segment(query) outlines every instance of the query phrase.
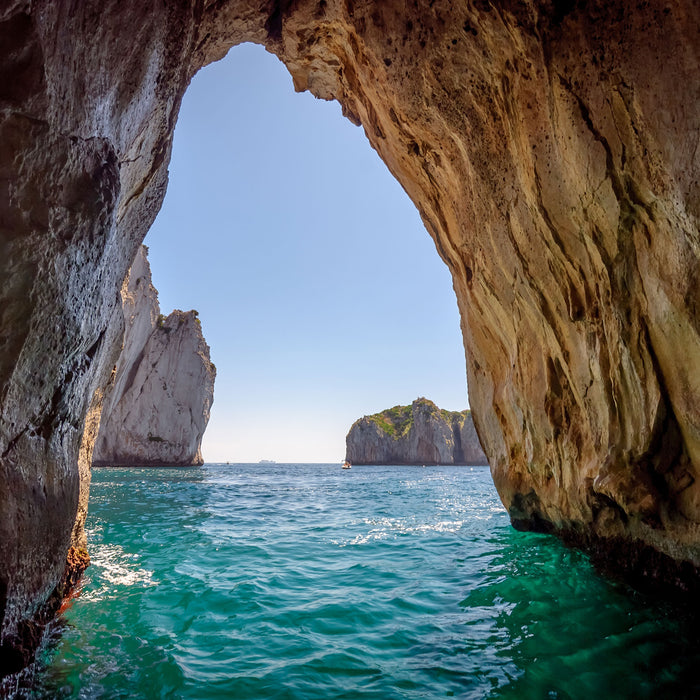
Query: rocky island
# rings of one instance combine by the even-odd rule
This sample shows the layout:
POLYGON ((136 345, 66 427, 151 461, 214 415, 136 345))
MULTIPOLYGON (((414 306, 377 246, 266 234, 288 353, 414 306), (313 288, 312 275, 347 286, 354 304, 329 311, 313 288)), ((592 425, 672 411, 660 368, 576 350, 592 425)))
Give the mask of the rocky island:
POLYGON ((346 460, 354 464, 469 465, 487 465, 487 460, 478 439, 470 411, 454 412, 439 409, 434 403, 424 398, 418 398, 409 406, 396 406, 376 414, 362 417, 353 424, 346 438, 346 460))
POLYGON ((164 197, 177 112, 193 74, 241 42, 259 42, 286 64, 297 90, 338 101, 412 199, 452 277, 461 316, 472 413, 501 499, 516 527, 551 532, 585 549, 631 581, 664 582, 679 590, 700 592, 700 204, 698 133, 700 129, 700 4, 687 0, 576 2, 553 0, 480 0, 466 3, 328 0, 183 2, 11 0, 0 8, 0 477, 0 676, 27 663, 82 560, 70 555, 83 545, 91 459, 102 401, 121 345, 119 291, 164 197))
POLYGON ((105 395, 99 431, 93 454, 93 465, 128 466, 185 466, 202 464, 201 441, 210 416, 216 372, 195 311, 173 311, 167 318, 160 314, 157 292, 152 285, 146 247, 142 245, 122 288, 121 295, 125 326, 124 345, 105 395))

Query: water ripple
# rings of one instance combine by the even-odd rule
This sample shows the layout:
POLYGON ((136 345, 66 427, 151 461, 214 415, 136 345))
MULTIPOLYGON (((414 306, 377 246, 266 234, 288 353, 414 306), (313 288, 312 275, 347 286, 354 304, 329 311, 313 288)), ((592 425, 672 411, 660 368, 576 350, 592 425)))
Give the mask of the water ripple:
POLYGON ((694 624, 661 605, 640 598, 598 577, 585 557, 548 537, 512 531, 485 469, 374 467, 342 472, 339 467, 307 465, 206 465, 203 469, 147 470, 96 469, 94 474, 88 527, 93 561, 80 596, 64 615, 62 630, 48 641, 27 696, 39 698, 370 698, 489 698, 692 697, 696 691, 695 669, 700 658, 694 624))

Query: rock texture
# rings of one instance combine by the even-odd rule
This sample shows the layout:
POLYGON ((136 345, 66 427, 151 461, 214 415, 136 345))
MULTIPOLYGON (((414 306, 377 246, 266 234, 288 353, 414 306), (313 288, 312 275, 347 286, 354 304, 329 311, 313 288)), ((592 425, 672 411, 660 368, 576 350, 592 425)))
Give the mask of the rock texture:
POLYGON ((117 466, 185 466, 202 464, 201 441, 209 419, 216 372, 195 311, 174 311, 166 318, 160 315, 157 293, 151 282, 151 275, 146 246, 142 246, 123 286, 121 294, 125 325, 124 346, 104 401, 99 433, 93 454, 93 464, 117 466))
POLYGON ((470 411, 452 412, 439 409, 434 403, 424 398, 419 398, 409 406, 396 406, 377 414, 362 417, 353 424, 346 438, 346 459, 353 464, 467 465, 487 465, 487 460, 478 439, 470 411))
POLYGON ((36 623, 56 605, 69 548, 80 542, 94 420, 121 342, 111 315, 119 311, 118 291, 163 198, 174 123, 182 95, 193 73, 240 41, 260 42, 286 62, 298 89, 339 101, 415 202, 440 254, 451 271, 461 312, 473 415, 501 497, 517 526, 554 530, 604 554, 620 568, 634 561, 640 573, 688 584, 696 579, 700 558, 700 450, 699 181, 700 4, 686 0, 650 0, 631 5, 621 0, 472 0, 464 3, 331 0, 187 0, 147 4, 136 0, 8 0, 0 10, 0 413, 0 648, 3 673, 26 659, 36 638, 36 623))

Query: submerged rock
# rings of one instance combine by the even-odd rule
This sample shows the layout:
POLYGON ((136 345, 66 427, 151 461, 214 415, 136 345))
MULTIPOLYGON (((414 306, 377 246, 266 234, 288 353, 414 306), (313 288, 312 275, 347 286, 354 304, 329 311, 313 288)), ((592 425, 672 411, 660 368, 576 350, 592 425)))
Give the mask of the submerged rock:
POLYGON ((346 460, 354 464, 475 465, 487 465, 487 460, 478 439, 470 411, 452 412, 439 409, 434 403, 424 398, 419 398, 409 406, 396 406, 376 414, 365 416, 354 423, 346 438, 346 460))
POLYGON ((125 324, 124 346, 105 398, 99 433, 93 455, 93 464, 117 466, 185 466, 202 464, 201 441, 210 416, 216 372, 195 311, 174 311, 166 318, 159 313, 157 292, 152 285, 146 247, 142 245, 122 289, 122 302, 125 324))
POLYGON ((416 204, 439 253, 451 271, 462 319, 472 411, 499 493, 516 526, 554 531, 599 553, 619 571, 633 564, 634 573, 691 587, 700 580, 700 195, 697 136, 700 131, 700 4, 687 0, 580 2, 492 0, 461 3, 333 0, 184 2, 9 0, 0 13, 0 657, 27 660, 37 636, 34 626, 55 608, 70 546, 79 547, 88 498, 89 466, 103 392, 121 347, 119 289, 164 196, 174 126, 183 93, 195 72, 244 40, 263 44, 286 63, 297 89, 339 101, 416 204))

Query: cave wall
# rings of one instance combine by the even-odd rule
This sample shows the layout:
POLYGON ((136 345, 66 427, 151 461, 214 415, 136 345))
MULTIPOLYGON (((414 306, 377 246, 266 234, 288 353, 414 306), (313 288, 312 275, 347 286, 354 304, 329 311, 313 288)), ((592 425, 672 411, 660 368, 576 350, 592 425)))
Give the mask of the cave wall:
POLYGON ((42 624, 60 603, 69 548, 83 548, 92 445, 98 428, 102 389, 118 356, 122 329, 117 292, 163 197, 175 107, 186 83, 180 23, 156 5, 130 16, 127 3, 9 2, 0 9, 0 279, 0 565, 0 676, 26 663, 38 641, 42 624), (169 83, 167 89, 158 89, 158 79, 169 83))
POLYGON ((577 535, 583 544, 623 541, 687 563, 692 573, 700 563, 700 351, 698 301, 698 175, 700 7, 689 0, 651 0, 645 3, 482 0, 464 3, 331 0, 225 1, 10 0, 0 10, 0 452, 0 674, 25 662, 37 640, 37 624, 56 607, 69 547, 79 546, 86 504, 89 460, 102 391, 121 343, 119 323, 113 319, 120 286, 164 196, 173 130, 180 101, 192 74, 242 40, 262 43, 286 62, 297 88, 340 102, 417 205, 437 250, 452 272, 461 314, 473 415, 501 497, 516 525, 577 535))
MULTIPOLYGON (((698 175, 700 7, 690 2, 611 3, 607 2, 474 2, 461 5, 439 1, 427 3, 292 3, 269 29, 268 45, 286 62, 298 88, 340 101, 348 118, 362 124, 370 142, 417 205, 439 252, 451 270, 461 313, 472 409, 498 491, 516 527, 554 531, 615 561, 630 545, 698 566, 700 510, 700 389, 698 175)), ((660 558, 647 573, 664 576, 660 558)))

